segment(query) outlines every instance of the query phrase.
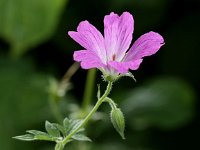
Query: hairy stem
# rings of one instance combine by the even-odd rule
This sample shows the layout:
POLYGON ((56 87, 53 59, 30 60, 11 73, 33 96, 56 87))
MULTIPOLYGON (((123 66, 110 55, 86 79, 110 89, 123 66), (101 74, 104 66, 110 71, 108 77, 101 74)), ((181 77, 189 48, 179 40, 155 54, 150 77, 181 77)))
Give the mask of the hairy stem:
POLYGON ((104 101, 109 103, 112 109, 117 108, 117 104, 111 99, 112 98, 106 97, 104 101))
POLYGON ((88 122, 91 117, 97 110, 102 103, 105 99, 110 93, 112 86, 112 82, 109 81, 107 87, 107 88, 104 94, 102 95, 93 108, 90 112, 85 118, 81 124, 72 132, 62 140, 60 144, 64 145, 63 146, 67 144, 71 137, 75 134, 83 127, 84 127, 84 125, 88 122))

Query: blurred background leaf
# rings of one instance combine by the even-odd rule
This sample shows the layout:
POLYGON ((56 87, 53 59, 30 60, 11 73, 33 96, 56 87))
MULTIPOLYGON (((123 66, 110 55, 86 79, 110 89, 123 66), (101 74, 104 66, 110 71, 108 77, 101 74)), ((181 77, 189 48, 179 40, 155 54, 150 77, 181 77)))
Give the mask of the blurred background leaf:
POLYGON ((10 44, 11 54, 15 57, 22 55, 24 52, 46 40, 53 34, 58 24, 59 18, 62 12, 67 1, 65 0, 0 0, 0 36, 6 40, 10 44))
POLYGON ((140 129, 145 129, 153 126, 162 129, 167 130, 177 128, 185 125, 193 119, 194 115, 194 110, 196 102, 195 103, 196 98, 195 93, 193 89, 189 84, 184 81, 177 78, 166 78, 160 78, 152 80, 138 88, 134 90, 125 96, 128 98, 123 101, 123 109, 126 115, 129 122, 133 128, 140 129))
POLYGON ((1 132, 0 137, 0 142, 1 148, 6 150, 13 149, 31 149, 31 146, 26 147, 29 143, 25 144, 24 148, 20 147, 20 142, 15 140, 10 137, 12 137, 19 134, 23 132, 24 128, 29 129, 32 125, 37 125, 44 122, 49 117, 51 112, 48 106, 47 92, 45 90, 48 84, 46 75, 36 72, 30 62, 26 60, 14 62, 1 57, 0 60, 0 86, 0 120, 1 124, 0 129, 1 132))

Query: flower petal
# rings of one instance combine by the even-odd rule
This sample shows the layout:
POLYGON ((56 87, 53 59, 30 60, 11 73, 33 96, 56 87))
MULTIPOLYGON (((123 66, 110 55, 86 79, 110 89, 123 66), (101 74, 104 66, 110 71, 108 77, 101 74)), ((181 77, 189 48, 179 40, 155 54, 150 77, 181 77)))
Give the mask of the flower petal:
POLYGON ((106 15, 104 19, 104 33, 105 43, 107 54, 108 60, 113 61, 113 60, 120 61, 122 60, 125 55, 126 52, 130 45, 132 38, 132 37, 134 22, 133 18, 131 14, 127 12, 125 12, 120 16, 112 12, 110 15, 106 15))
POLYGON ((104 65, 99 58, 93 51, 85 50, 81 50, 79 51, 75 51, 73 57, 75 61, 81 62, 81 66, 83 69, 98 68, 103 67, 104 65))
POLYGON ((102 34, 92 25, 87 21, 83 21, 78 25, 77 32, 71 31, 68 32, 69 36, 86 49, 92 51, 96 53, 101 60, 102 62, 106 64, 106 53, 105 49, 104 40, 102 34))
POLYGON ((142 61, 142 59, 138 59, 138 60, 126 62, 122 62, 112 61, 109 62, 109 65, 115 69, 115 71, 116 69, 118 73, 123 73, 121 74, 127 73, 129 69, 133 70, 137 70, 139 67, 142 61))
POLYGON ((151 32, 145 34, 138 38, 128 52, 124 60, 125 61, 127 61, 136 60, 146 56, 149 56, 154 54, 159 50, 162 45, 164 45, 164 41, 163 37, 159 34, 151 31, 151 32))

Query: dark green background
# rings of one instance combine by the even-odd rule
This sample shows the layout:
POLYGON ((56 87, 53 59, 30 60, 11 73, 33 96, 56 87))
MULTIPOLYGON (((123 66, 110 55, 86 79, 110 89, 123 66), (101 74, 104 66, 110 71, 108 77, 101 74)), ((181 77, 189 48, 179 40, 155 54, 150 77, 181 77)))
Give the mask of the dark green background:
MULTIPOLYGON (((100 109, 104 111, 103 117, 103 121, 91 122, 87 128, 87 132, 93 141, 92 143, 81 143, 69 144, 69 149, 86 150, 92 149, 99 150, 192 150, 200 149, 199 139, 200 129, 199 93, 200 89, 200 65, 199 60, 200 52, 199 39, 200 31, 200 0, 104 0, 98 1, 83 0, 0 0, 0 149, 4 150, 31 149, 53 149, 53 144, 46 142, 23 142, 12 139, 13 136, 24 134, 25 130, 32 129, 44 130, 44 122, 47 120, 54 122, 55 120, 50 109, 47 90, 49 85, 48 80, 53 77, 59 80, 74 61, 72 57, 74 50, 83 49, 66 34, 70 30, 75 31, 80 21, 87 20, 94 25, 102 32, 103 30, 103 17, 113 11, 119 14, 125 11, 129 11, 134 16, 135 26, 133 40, 135 40, 141 35, 151 30, 160 33, 164 38, 166 43, 157 54, 150 57, 145 58, 139 69, 132 72, 137 80, 136 84, 130 78, 124 78, 117 82, 114 86, 111 97, 118 103, 125 115, 126 121, 126 140, 121 140, 112 127, 109 118, 109 107, 105 105, 100 109)), ((80 106, 84 89, 85 79, 87 71, 81 69, 72 77, 73 88, 68 93, 60 105, 63 115, 68 116, 70 111, 76 111, 70 104, 72 103, 80 106)), ((102 83, 102 90, 105 83, 101 82, 100 72, 98 72, 96 83, 102 83)), ((95 95, 93 103, 95 102, 95 95)), ((96 92, 97 88, 93 91, 96 92)))

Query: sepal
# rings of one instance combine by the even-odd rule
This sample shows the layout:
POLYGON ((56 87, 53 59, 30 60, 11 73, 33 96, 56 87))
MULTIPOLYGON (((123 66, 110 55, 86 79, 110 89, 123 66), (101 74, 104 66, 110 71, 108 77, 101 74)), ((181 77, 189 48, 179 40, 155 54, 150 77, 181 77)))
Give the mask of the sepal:
POLYGON ((129 73, 121 74, 120 75, 118 79, 122 77, 128 77, 132 78, 136 83, 136 80, 134 76, 131 72, 127 72, 129 73))

